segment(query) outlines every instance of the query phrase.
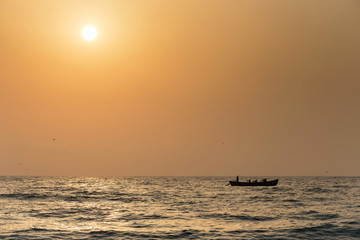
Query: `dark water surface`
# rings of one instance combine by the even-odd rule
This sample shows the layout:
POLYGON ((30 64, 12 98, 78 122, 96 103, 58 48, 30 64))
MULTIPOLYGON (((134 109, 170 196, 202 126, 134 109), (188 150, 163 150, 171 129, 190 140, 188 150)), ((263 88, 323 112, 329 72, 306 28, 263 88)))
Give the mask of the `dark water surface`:
POLYGON ((234 187, 226 186, 230 177, 128 177, 124 178, 80 177, 0 177, 0 239, 360 239, 360 177, 281 177, 277 187, 234 187))

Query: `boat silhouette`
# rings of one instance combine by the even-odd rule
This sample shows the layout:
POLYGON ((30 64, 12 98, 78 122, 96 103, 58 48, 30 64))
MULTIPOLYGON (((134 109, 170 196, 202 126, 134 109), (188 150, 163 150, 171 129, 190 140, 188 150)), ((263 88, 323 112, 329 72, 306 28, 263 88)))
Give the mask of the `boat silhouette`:
POLYGON ((249 181, 243 182, 238 181, 238 177, 236 181, 229 181, 229 184, 232 186, 276 186, 278 184, 278 180, 280 179, 277 179, 269 181, 265 179, 264 179, 261 181, 256 181, 258 180, 253 181, 247 180, 249 181))

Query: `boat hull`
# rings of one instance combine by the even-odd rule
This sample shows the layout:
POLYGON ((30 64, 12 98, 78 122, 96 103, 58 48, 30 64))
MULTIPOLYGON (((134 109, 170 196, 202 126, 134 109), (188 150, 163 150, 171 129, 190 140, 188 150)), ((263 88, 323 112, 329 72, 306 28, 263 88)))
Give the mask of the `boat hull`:
POLYGON ((229 182, 231 186, 276 186, 278 183, 278 179, 273 180, 264 182, 245 182, 229 181, 229 182))

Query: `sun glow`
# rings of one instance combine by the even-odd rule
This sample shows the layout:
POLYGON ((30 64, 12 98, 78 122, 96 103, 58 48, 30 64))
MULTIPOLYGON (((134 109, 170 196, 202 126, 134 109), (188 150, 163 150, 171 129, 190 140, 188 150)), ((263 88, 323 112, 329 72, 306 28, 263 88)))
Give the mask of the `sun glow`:
POLYGON ((90 41, 94 40, 97 36, 97 31, 95 27, 91 26, 86 26, 82 31, 82 35, 85 40, 90 41))

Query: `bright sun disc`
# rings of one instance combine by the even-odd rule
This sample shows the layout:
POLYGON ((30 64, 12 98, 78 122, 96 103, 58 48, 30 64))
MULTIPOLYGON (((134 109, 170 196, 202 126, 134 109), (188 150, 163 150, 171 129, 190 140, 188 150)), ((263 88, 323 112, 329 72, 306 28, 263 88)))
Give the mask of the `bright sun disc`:
POLYGON ((97 35, 97 30, 92 26, 88 26, 83 29, 82 34, 83 38, 88 41, 91 41, 95 39, 97 35))

